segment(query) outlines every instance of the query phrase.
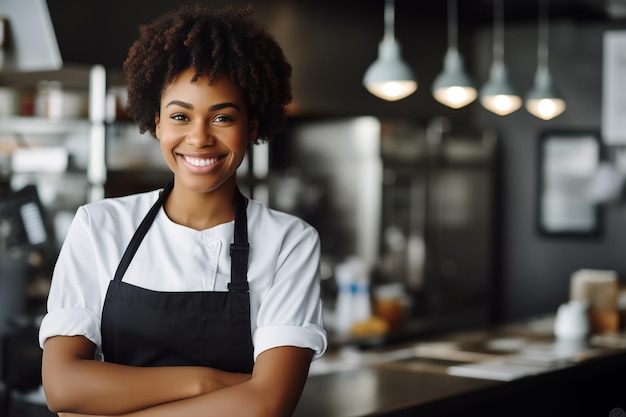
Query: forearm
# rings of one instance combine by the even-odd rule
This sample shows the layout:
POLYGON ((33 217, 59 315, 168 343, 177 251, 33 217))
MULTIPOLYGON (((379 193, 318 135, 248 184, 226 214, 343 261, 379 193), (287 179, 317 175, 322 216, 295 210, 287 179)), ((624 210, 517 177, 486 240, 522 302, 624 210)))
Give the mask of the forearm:
MULTIPOLYGON (((115 417, 167 417, 177 416, 194 417, 221 417, 244 416, 250 417, 261 416, 281 416, 286 417, 292 414, 290 410, 296 405, 286 404, 282 407, 270 409, 263 391, 248 382, 195 397, 170 402, 123 414, 116 414, 115 417)), ((98 416, 68 413, 60 413, 60 417, 114 417, 110 414, 96 415, 98 416)))
MULTIPOLYGON (((248 381, 194 397, 166 403, 122 415, 117 417, 170 417, 174 416, 197 417, 229 417, 238 416, 255 417, 260 416, 287 417, 292 415, 304 387, 312 354, 310 350, 291 347, 282 347, 269 350, 261 354, 257 360, 252 376, 248 381)), ((62 417, 79 417, 72 414, 63 414, 62 417)), ((97 417, 108 417, 100 415, 97 417)))
POLYGON ((83 361, 83 363, 67 367, 62 378, 56 379, 53 383, 58 386, 50 388, 51 383, 43 383, 50 408, 54 411, 71 411, 89 413, 117 414, 141 409, 159 404, 195 396, 222 388, 237 379, 242 380, 238 375, 231 378, 225 378, 218 371, 207 368, 177 367, 159 368, 137 368, 93 361, 83 361))
POLYGON ((134 413, 126 417, 169 417, 182 415, 186 417, 227 417, 238 416, 255 417, 259 416, 286 417, 291 416, 299 400, 305 384, 311 359, 313 354, 312 350, 286 346, 271 349, 261 353, 257 359, 252 376, 248 381, 203 395, 161 405, 134 413))
POLYGON ((233 374, 208 368, 194 367, 175 367, 145 368, 125 366, 88 359, 83 341, 64 337, 58 340, 51 339, 45 343, 43 366, 43 383, 49 408, 56 412, 62 411, 89 414, 117 415, 147 408, 160 404, 201 395, 249 379, 249 375, 233 374))
POLYGON ((244 415, 250 417, 257 415, 257 413, 251 411, 258 409, 257 404, 253 401, 248 389, 242 383, 243 389, 240 388, 228 393, 229 389, 224 389, 219 392, 208 393, 203 395, 153 406, 139 410, 121 414, 109 414, 105 413, 96 415, 90 414, 58 413, 60 417, 168 417, 183 415, 186 417, 211 417, 244 415))

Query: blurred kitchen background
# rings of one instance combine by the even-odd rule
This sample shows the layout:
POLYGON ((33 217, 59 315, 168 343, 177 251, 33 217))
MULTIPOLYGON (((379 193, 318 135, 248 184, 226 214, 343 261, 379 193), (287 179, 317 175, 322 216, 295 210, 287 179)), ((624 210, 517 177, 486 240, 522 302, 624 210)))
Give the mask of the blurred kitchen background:
MULTIPOLYGON (((418 80, 418 91, 403 99, 390 102, 371 95, 363 85, 363 76, 376 57, 384 31, 385 0, 329 0, 217 1, 202 1, 215 6, 253 4, 256 17, 275 35, 293 66, 294 101, 286 131, 265 145, 254 146, 238 175, 246 193, 276 208, 302 216, 319 230, 322 240, 322 270, 329 330, 334 343, 378 344, 444 330, 526 320, 552 313, 570 297, 570 279, 577 270, 613 271, 622 284, 626 273, 626 209, 623 192, 626 103, 626 6, 625 0, 459 0, 456 12, 458 50, 477 89, 486 82, 499 44, 513 87, 522 98, 532 87, 544 40, 549 47, 549 69, 567 108, 552 120, 542 120, 523 108, 503 116, 489 112, 477 100, 456 110, 436 102, 431 91, 450 43, 450 1, 396 0, 395 5, 395 35, 404 59, 418 80), (341 332, 344 284, 365 287, 372 315, 386 317, 388 323, 373 322, 356 332, 341 332), (551 178, 566 159, 576 167, 567 180, 576 191, 557 212, 544 209, 551 178), (393 298, 398 310, 385 309, 385 299, 393 298)), ((2 60, 0 72, 0 336, 22 326, 31 326, 43 311, 54 259, 76 207, 86 202, 160 187, 170 178, 154 139, 142 134, 124 115, 125 86, 120 67, 140 25, 175 5, 163 0, 87 2, 80 0, 0 0, 2 60)))

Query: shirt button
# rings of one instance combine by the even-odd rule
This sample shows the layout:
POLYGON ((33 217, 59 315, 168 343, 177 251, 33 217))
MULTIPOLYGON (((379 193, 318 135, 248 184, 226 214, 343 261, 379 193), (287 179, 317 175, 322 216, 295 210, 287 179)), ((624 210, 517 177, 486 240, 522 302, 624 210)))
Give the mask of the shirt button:
POLYGON ((215 240, 210 240, 207 245, 209 249, 213 250, 217 248, 217 242, 213 241, 215 240))

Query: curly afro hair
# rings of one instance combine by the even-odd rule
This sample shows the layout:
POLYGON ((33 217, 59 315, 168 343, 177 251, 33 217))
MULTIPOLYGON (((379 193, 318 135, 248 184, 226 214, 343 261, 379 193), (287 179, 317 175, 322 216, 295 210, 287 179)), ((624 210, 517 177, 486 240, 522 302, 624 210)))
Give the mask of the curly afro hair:
POLYGON ((286 107, 292 100, 290 79, 292 70, 281 48, 272 36, 251 18, 253 8, 237 9, 228 7, 215 11, 201 5, 187 6, 166 13, 149 24, 140 26, 140 36, 132 45, 123 66, 128 86, 127 113, 138 122, 141 134, 148 131, 155 137, 155 115, 159 113, 161 93, 177 74, 192 67, 198 76, 205 75, 211 81, 221 74, 226 74, 242 88, 247 101, 249 117, 258 120, 258 142, 268 140, 284 128, 286 120, 286 107))

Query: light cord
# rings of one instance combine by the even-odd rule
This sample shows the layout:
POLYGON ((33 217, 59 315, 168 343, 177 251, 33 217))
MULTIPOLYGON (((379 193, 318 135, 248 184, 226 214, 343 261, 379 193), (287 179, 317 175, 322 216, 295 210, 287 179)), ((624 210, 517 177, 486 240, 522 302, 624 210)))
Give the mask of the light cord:
POLYGON ((549 35, 548 12, 548 0, 538 0, 539 15, 538 34, 538 49, 537 53, 538 65, 539 68, 548 68, 549 56, 549 35))
POLYGON ((458 22, 457 15, 457 4, 456 0, 448 0, 448 46, 450 50, 458 51, 458 30, 457 26, 458 22))
POLYGON ((385 26, 384 37, 391 40, 395 39, 395 11, 394 0, 386 0, 385 4, 384 15, 384 20, 385 26))
POLYGON ((504 61, 504 31, 503 27, 504 25, 503 4, 502 0, 496 0, 494 3, 494 41, 493 48, 494 62, 503 63, 504 61))

